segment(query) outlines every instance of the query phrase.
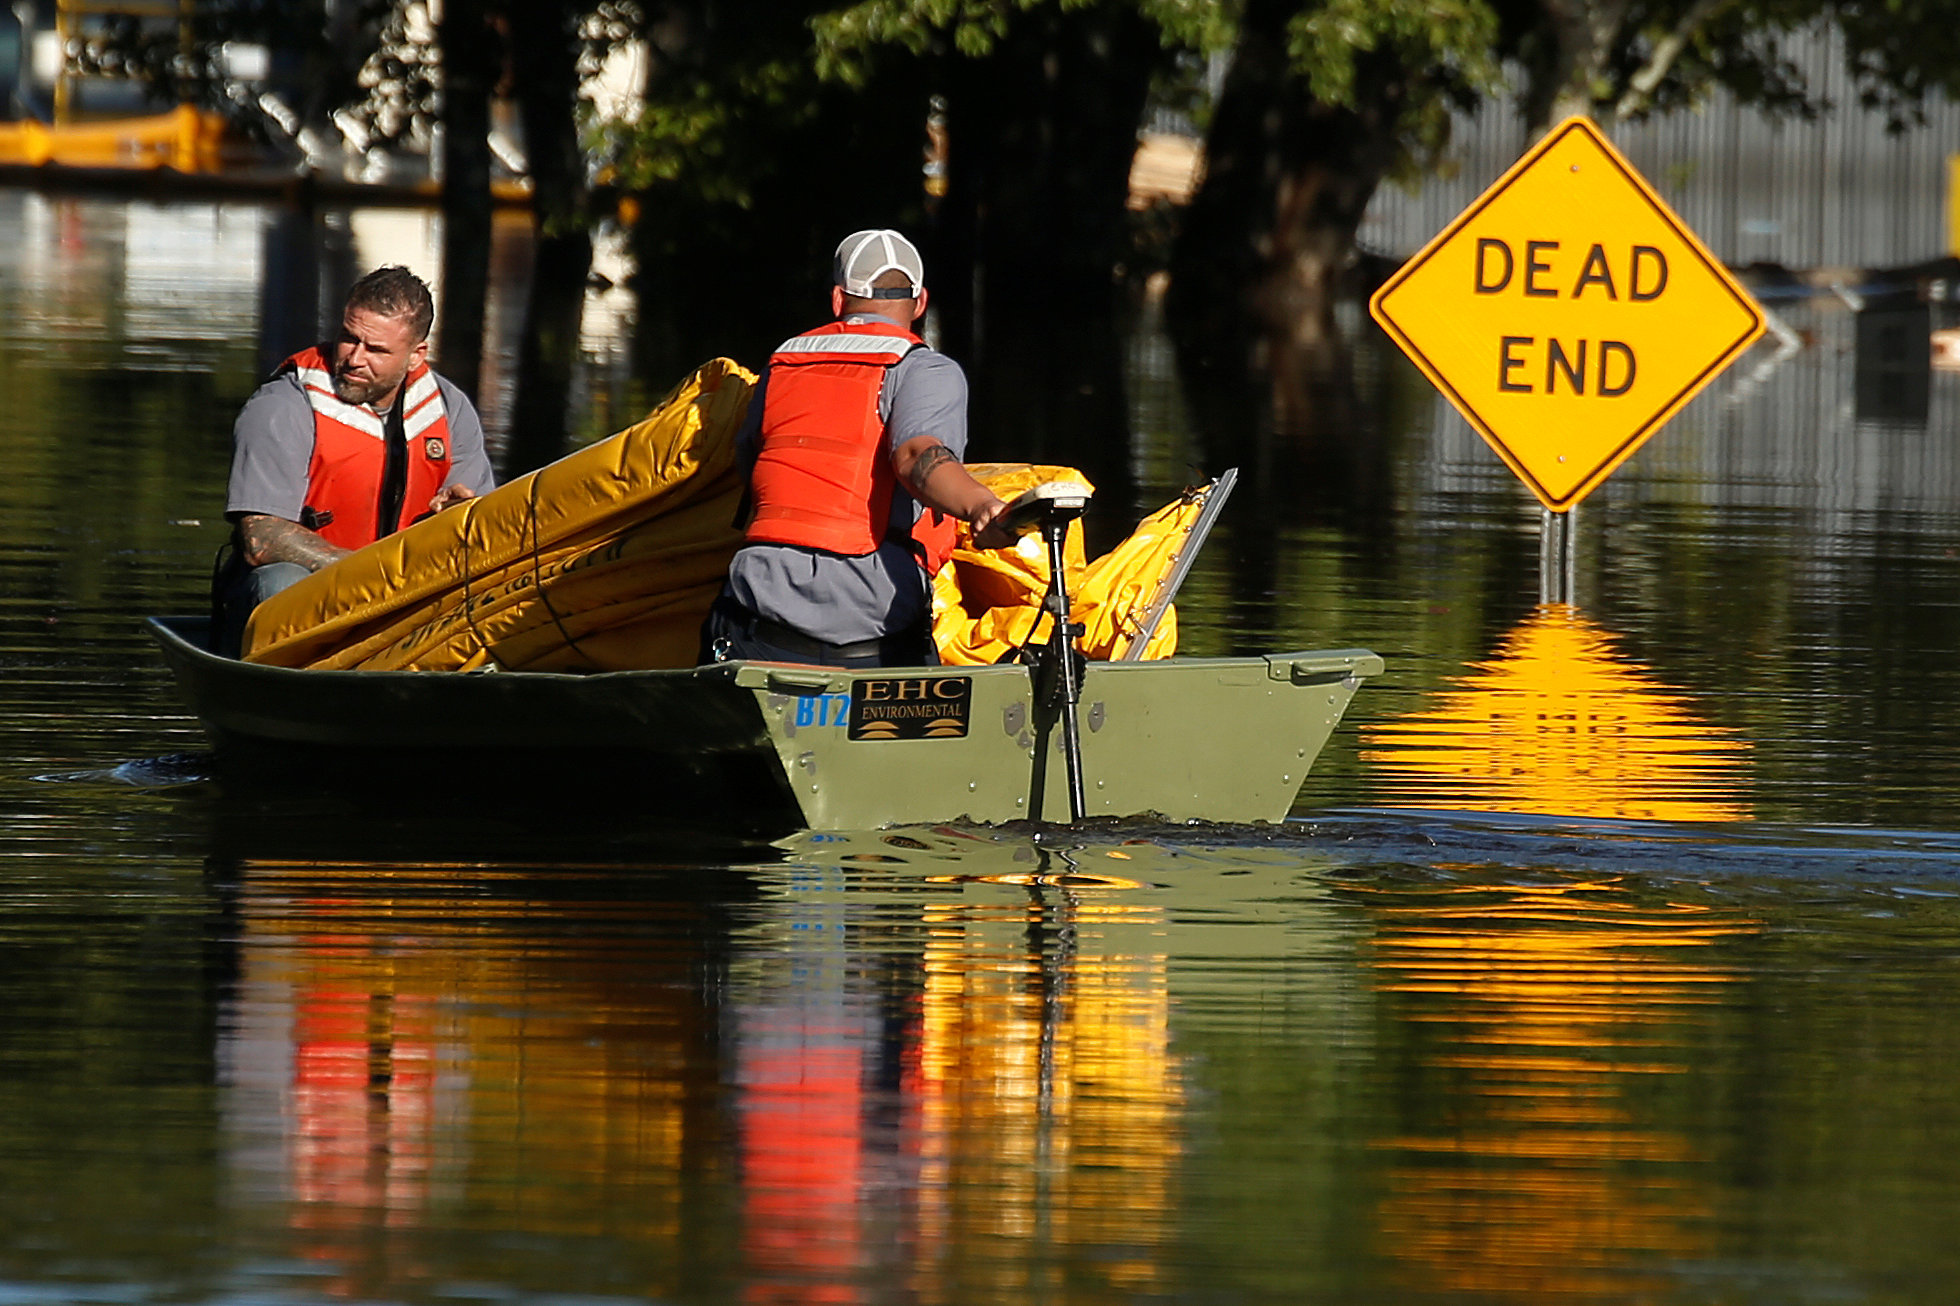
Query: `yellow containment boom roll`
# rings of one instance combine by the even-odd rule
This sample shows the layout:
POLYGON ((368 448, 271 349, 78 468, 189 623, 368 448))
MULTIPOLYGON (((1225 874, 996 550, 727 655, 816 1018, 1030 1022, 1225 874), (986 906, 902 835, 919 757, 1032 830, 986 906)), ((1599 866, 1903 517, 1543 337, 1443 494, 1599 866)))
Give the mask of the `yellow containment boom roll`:
MULTIPOLYGON (((1038 534, 1025 535, 1013 548, 990 551, 973 550, 964 524, 950 561, 935 579, 933 599, 934 634, 943 663, 958 665, 993 664, 1049 639, 1041 605, 1049 583, 1046 547, 1038 534)), ((1140 633, 1160 580, 1170 571, 1202 510, 1202 496, 1193 491, 1146 517, 1122 543, 1092 562, 1086 562, 1079 519, 1069 525, 1063 552, 1072 619, 1085 626, 1077 647, 1089 659, 1110 660, 1128 655, 1130 642, 1140 633)), ((1090 486, 1080 472, 1066 467, 1019 464, 971 464, 967 470, 1005 501, 1046 481, 1071 481, 1090 486)), ((1166 612, 1141 656, 1154 659, 1171 656, 1177 645, 1175 607, 1166 612)))
MULTIPOLYGON (((286 667, 343 670, 428 670, 614 671, 688 667, 696 661, 700 628, 742 540, 735 520, 744 487, 734 448, 756 377, 729 359, 716 359, 699 368, 637 425, 364 548, 266 600, 251 615, 245 634, 246 661, 286 667)), ((945 664, 997 663, 1049 638, 1041 606, 1048 582, 1046 548, 1036 534, 998 552, 973 550, 963 524, 959 546, 933 583, 934 633, 945 664)), ((1125 657, 1201 511, 1200 495, 1189 493, 1146 518, 1124 542, 1093 562, 1085 561, 1079 521, 1071 524, 1064 553, 1074 619, 1086 626, 1079 648, 1094 660, 1125 657)), ((1071 468, 980 463, 969 469, 1005 500, 1046 480, 1087 481, 1071 468)), ((1142 656, 1167 658, 1177 646, 1175 610, 1167 611, 1142 656)))
POLYGON ((727 358, 700 367, 638 424, 484 495, 367 546, 267 600, 253 611, 246 633, 247 662, 321 669, 597 671, 693 666, 700 628, 741 539, 734 520, 743 486, 733 447, 756 377, 727 358))

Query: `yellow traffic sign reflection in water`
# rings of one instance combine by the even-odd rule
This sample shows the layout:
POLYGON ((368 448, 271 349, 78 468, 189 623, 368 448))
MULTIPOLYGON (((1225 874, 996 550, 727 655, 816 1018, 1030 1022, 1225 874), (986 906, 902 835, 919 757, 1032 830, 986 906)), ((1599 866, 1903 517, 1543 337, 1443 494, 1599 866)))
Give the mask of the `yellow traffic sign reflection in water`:
POLYGON ((1734 733, 1700 719, 1687 697, 1656 682, 1647 668, 1620 655, 1610 634, 1566 605, 1545 605, 1514 628, 1492 658, 1452 681, 1427 710, 1372 726, 1363 758, 1375 767, 1389 802, 1414 807, 1670 821, 1747 820, 1747 744, 1734 733))
POLYGON ((1577 116, 1559 124, 1378 290, 1369 306, 1374 317, 1549 510, 1562 512, 1577 504, 1765 331, 1763 311, 1590 120, 1577 116))

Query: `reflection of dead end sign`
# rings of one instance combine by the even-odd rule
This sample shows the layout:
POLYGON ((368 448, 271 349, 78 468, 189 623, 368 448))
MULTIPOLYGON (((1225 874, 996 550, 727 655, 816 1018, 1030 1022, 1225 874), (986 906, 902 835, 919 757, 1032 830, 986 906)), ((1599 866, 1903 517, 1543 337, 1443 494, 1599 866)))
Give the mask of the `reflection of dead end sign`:
POLYGON ((1762 310, 1589 119, 1575 116, 1558 125, 1383 285, 1369 303, 1374 317, 1549 510, 1562 512, 1576 505, 1765 331, 1762 310))
POLYGON ((852 682, 848 735, 850 740, 880 740, 962 738, 968 733, 971 701, 971 677, 959 676, 872 677, 852 682))

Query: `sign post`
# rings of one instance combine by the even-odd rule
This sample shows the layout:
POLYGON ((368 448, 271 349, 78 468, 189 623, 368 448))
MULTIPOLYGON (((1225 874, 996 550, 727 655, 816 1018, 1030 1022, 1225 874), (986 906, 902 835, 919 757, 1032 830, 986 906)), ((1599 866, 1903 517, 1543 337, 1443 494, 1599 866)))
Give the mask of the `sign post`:
POLYGON ((1546 512, 1544 561, 1556 569, 1559 583, 1540 586, 1570 602, 1570 511, 1765 332, 1765 313, 1588 117, 1572 117, 1557 125, 1384 284, 1370 300, 1370 313, 1541 502, 1546 512), (1562 543, 1556 563, 1549 556, 1554 523, 1562 543))

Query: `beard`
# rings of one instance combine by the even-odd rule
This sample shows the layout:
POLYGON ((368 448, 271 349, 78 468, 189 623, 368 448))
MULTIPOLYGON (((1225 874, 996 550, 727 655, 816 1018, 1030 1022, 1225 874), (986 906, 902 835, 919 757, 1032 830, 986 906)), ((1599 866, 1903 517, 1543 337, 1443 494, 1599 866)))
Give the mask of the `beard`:
POLYGON ((334 393, 342 402, 359 405, 370 404, 390 391, 402 379, 372 375, 365 377, 351 375, 340 366, 336 366, 331 374, 334 393))

